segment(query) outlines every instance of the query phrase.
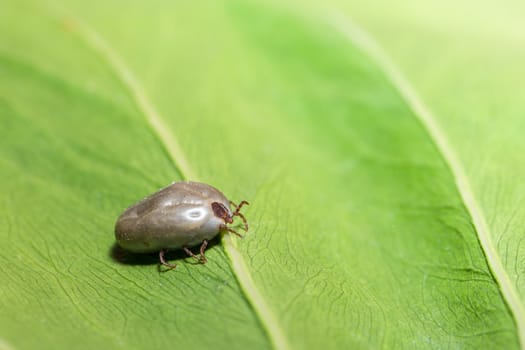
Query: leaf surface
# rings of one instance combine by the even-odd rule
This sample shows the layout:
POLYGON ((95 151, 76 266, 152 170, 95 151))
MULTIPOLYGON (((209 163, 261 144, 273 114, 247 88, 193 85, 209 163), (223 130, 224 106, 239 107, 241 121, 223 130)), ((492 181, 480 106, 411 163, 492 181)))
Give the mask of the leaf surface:
MULTIPOLYGON (((107 349, 193 348, 242 349, 443 348, 520 347, 513 312, 479 240, 478 228, 445 153, 409 101, 378 61, 312 7, 296 12, 277 4, 242 1, 202 2, 47 2, 7 1, 0 15, 0 208, 0 235, 4 248, 0 254, 0 336, 8 349, 102 348, 107 349), (248 200, 252 204, 246 212, 251 228, 242 241, 228 236, 209 249, 207 265, 196 265, 176 254, 178 269, 168 273, 157 273, 157 257, 124 254, 114 246, 113 227, 116 217, 127 206, 174 180, 195 179, 219 187, 232 201, 248 200)), ((506 272, 519 267, 519 241, 513 225, 519 224, 519 209, 506 221, 512 197, 504 197, 524 170, 502 160, 496 167, 476 168, 490 158, 472 157, 474 149, 503 152, 524 143, 501 135, 478 145, 456 133, 462 122, 475 124, 488 134, 493 119, 476 118, 476 111, 445 99, 458 91, 439 94, 420 69, 406 69, 417 93, 427 100, 466 173, 493 235, 504 222, 509 222, 507 241, 514 250, 506 253, 495 236, 491 236, 506 272), (488 170, 478 177, 475 170, 491 169, 503 179, 498 183, 488 170), (501 207, 491 203, 492 195, 502 199, 501 207)), ((411 66, 414 51, 401 45, 401 38, 376 25, 381 21, 364 5, 356 13, 334 3, 336 11, 355 14, 382 42, 392 35, 398 40, 386 47, 401 70, 411 66)), ((516 135, 521 125, 516 110, 510 108, 504 123, 509 135, 516 135)), ((456 60, 451 58, 436 86, 452 86, 456 60)), ((488 99, 497 105, 517 91, 510 88, 488 99)), ((413 39, 414 46, 425 36, 424 32, 413 39)), ((484 104, 470 103, 481 111, 484 104)), ((398 14, 391 23, 404 19, 398 14)))

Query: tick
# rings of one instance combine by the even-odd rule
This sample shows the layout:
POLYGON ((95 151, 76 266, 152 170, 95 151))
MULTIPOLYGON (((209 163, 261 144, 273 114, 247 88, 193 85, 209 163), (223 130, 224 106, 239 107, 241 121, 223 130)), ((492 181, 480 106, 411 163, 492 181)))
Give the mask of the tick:
POLYGON ((177 266, 165 261, 165 255, 168 250, 183 249, 187 254, 203 264, 207 262, 205 251, 209 241, 222 231, 227 231, 241 237, 243 236, 227 225, 232 224, 235 216, 240 217, 244 224, 244 229, 248 231, 248 222, 239 209, 250 203, 244 200, 237 205, 227 199, 222 192, 212 186, 202 183, 187 181, 183 182, 176 182, 141 200, 124 211, 117 220, 115 228, 115 234, 118 244, 126 250, 137 253, 146 253, 159 252, 160 263, 171 270, 177 266), (199 256, 193 253, 189 247, 200 245, 199 256))

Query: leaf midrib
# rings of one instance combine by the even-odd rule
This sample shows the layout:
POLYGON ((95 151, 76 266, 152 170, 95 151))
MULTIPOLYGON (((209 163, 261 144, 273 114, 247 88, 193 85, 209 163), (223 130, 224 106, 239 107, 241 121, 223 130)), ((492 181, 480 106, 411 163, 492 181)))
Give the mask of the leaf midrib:
POLYGON ((394 62, 373 38, 373 37, 348 17, 338 13, 332 13, 327 20, 359 49, 374 61, 411 109, 428 134, 454 178, 457 189, 472 221, 489 268, 511 313, 517 328, 521 348, 525 350, 525 308, 520 299, 516 288, 506 271, 491 238, 490 231, 484 214, 475 196, 463 166, 433 114, 416 92, 408 80, 394 62))
MULTIPOLYGON (((151 128, 165 148, 172 162, 184 180, 198 181, 197 177, 193 171, 180 145, 147 95, 139 81, 125 63, 104 39, 87 23, 72 15, 70 11, 62 10, 68 14, 68 18, 75 18, 79 35, 90 49, 97 54, 106 62, 123 85, 128 91, 151 128)), ((275 349, 284 350, 290 349, 287 339, 280 324, 257 287, 254 281, 244 258, 237 248, 235 240, 229 235, 223 235, 222 241, 226 252, 231 262, 233 272, 246 298, 249 302, 261 325, 275 349)))

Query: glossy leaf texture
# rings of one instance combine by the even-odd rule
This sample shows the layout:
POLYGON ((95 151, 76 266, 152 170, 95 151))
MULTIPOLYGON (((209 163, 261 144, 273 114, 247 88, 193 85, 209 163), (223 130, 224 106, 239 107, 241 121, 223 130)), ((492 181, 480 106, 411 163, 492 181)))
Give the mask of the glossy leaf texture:
POLYGON ((444 5, 401 4, 394 9, 358 3, 288 3, 247 1, 69 1, 3 1, 0 16, 0 235, 0 349, 149 349, 156 348, 233 349, 331 349, 520 348, 520 310, 523 306, 522 276, 523 192, 523 100, 522 77, 523 37, 515 11, 495 12, 487 3, 463 25, 459 19, 471 9, 467 3, 455 6, 456 16, 444 5), (207 265, 199 265, 179 254, 170 256, 179 265, 175 271, 158 273, 156 255, 137 256, 120 251, 114 244, 113 226, 118 215, 129 205, 175 180, 199 180, 220 188, 232 201, 248 200, 249 231, 243 240, 227 237, 209 249, 207 265), (385 65, 354 37, 356 24, 392 58, 392 63, 407 79, 446 139, 446 149, 385 65), (458 176, 458 165, 478 206, 474 208, 465 199, 466 190, 458 176), (477 216, 486 221, 488 238, 482 238, 477 216), (458 157, 452 163, 447 149, 458 157), (500 261, 503 275, 493 266, 500 261))

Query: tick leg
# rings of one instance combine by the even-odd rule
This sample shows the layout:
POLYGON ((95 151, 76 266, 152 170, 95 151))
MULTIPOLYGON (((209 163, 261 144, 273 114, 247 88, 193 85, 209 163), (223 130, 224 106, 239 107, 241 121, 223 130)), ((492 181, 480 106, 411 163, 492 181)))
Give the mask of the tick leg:
POLYGON ((240 213, 235 214, 241 218, 244 224, 244 230, 247 231, 248 231, 249 227, 247 221, 245 217, 242 213, 238 212, 240 213))
POLYGON ((198 261, 201 262, 201 258, 200 260, 199 256, 195 255, 188 247, 183 247, 183 249, 186 253, 189 256, 194 258, 198 261))
POLYGON ((230 228, 225 225, 222 225, 221 228, 222 229, 234 234, 240 237, 241 238, 243 238, 243 236, 234 230, 230 228))
POLYGON ((244 200, 240 202, 239 205, 235 205, 234 203, 230 201, 231 204, 235 206, 235 210, 232 216, 234 216, 238 215, 241 208, 245 205, 249 205, 250 204, 246 201, 244 200))
POLYGON ((249 205, 248 201, 242 200, 239 205, 236 205, 234 202, 230 201, 230 204, 234 206, 235 208, 234 212, 232 213, 232 217, 235 216, 239 216, 242 220, 244 224, 244 227, 245 231, 248 231, 249 226, 245 217, 241 212, 240 214, 240 209, 245 205, 249 205))
POLYGON ((202 244, 200 248, 200 257, 199 261, 203 264, 207 262, 207 259, 205 255, 205 250, 208 244, 208 242, 207 240, 203 240, 202 244))
POLYGON ((187 255, 196 259, 199 263, 203 264, 207 262, 207 260, 204 253, 206 248, 208 244, 208 241, 204 239, 200 248, 200 256, 198 256, 191 251, 188 247, 183 247, 183 249, 186 253, 187 255))
POLYGON ((169 271, 175 268, 176 268, 177 265, 175 264, 171 264, 167 262, 166 261, 164 257, 165 253, 167 253, 167 250, 163 249, 159 251, 159 258, 161 265, 168 267, 168 269, 166 270, 164 270, 164 272, 169 271))

